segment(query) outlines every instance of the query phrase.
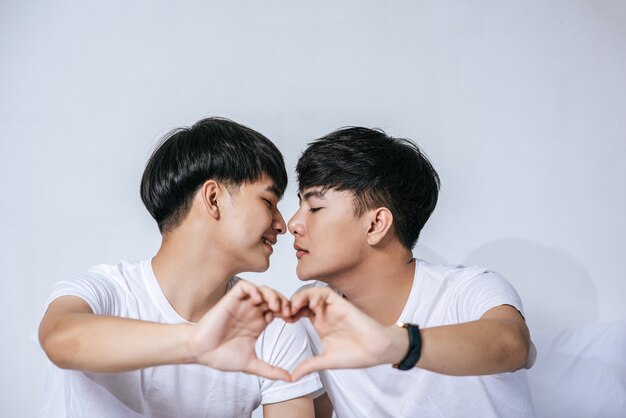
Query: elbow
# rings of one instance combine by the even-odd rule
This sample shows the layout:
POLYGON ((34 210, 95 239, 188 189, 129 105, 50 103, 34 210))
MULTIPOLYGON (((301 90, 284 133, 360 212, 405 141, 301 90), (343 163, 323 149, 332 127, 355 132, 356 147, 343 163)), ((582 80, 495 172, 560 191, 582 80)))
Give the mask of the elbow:
POLYGON ((40 344, 48 359, 55 365, 60 368, 64 369, 68 368, 63 356, 61 352, 58 348, 58 344, 55 343, 53 336, 48 336, 44 338, 40 338, 40 344))
POLYGON ((39 337, 39 341, 42 348, 48 358, 53 364, 62 369, 71 369, 72 367, 71 359, 73 356, 70 347, 72 344, 65 338, 61 335, 56 335, 59 333, 50 332, 43 334, 40 329, 39 337))
POLYGON ((514 331, 516 332, 511 331, 503 335, 502 354, 503 367, 504 371, 514 372, 515 371, 525 367, 529 364, 531 357, 531 345, 529 336, 520 331, 514 331))

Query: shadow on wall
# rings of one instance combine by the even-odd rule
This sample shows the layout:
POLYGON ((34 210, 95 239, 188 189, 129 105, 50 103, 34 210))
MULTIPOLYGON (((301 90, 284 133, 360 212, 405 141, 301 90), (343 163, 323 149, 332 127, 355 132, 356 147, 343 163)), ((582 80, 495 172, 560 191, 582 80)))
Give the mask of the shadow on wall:
MULTIPOLYGON (((575 257, 561 250, 547 247, 523 239, 506 239, 485 244, 470 253, 464 260, 464 266, 476 265, 496 271, 509 280, 521 296, 532 337, 537 349, 537 360, 532 369, 528 371, 528 381, 537 414, 540 418, 565 417, 623 417, 626 404, 626 321, 598 325, 598 303, 596 290, 584 265, 575 257)), ((448 264, 440 255, 426 247, 418 246, 415 250, 416 257, 439 263, 448 264)))
POLYGON ((584 265, 575 257, 562 250, 546 247, 523 239, 506 239, 488 243, 471 252, 464 261, 464 265, 476 265, 496 271, 502 275, 516 288, 522 299, 527 321, 531 330, 576 327, 596 322, 598 315, 598 303, 596 289, 584 265))

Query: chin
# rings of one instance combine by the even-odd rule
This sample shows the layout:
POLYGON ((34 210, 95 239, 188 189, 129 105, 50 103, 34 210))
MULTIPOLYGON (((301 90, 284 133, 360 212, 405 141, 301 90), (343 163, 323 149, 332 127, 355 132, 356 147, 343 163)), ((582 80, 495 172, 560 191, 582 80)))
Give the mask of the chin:
POLYGON ((331 285, 341 279, 345 274, 350 272, 354 267, 354 263, 335 264, 320 262, 311 262, 314 260, 307 260, 307 263, 299 262, 296 268, 296 273, 300 281, 305 281, 316 280, 331 285))
POLYGON ((320 280, 320 276, 314 272, 308 271, 300 266, 299 264, 296 269, 296 273, 299 280, 301 281, 320 280))
POLYGON ((301 267, 299 261, 296 268, 296 274, 299 280, 301 281, 305 281, 310 280, 306 274, 301 267))
POLYGON ((262 267, 261 265, 257 271, 258 272, 264 272, 268 270, 270 266, 269 260, 267 263, 265 263, 262 267))
POLYGON ((263 262, 256 263, 255 265, 251 266, 246 271, 258 273, 264 272, 269 269, 270 263, 269 259, 268 259, 263 262))

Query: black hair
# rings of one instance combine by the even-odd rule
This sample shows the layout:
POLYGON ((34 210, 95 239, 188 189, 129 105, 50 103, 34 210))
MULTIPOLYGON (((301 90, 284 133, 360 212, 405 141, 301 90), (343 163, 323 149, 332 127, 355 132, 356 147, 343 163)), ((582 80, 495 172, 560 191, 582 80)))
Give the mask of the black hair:
POLYGON ((296 168, 300 191, 313 187, 320 187, 324 190, 352 191, 355 216, 361 216, 366 210, 383 206, 388 208, 393 216, 393 228, 399 240, 406 248, 411 249, 415 246, 421 231, 436 206, 440 184, 439 176, 428 159, 413 142, 407 139, 395 138, 389 136, 382 131, 359 127, 342 128, 312 142, 300 157, 296 168))
POLYGON ((244 183, 258 181, 264 174, 272 179, 280 198, 287 185, 287 175, 282 154, 270 140, 258 132, 225 118, 210 117, 199 121, 190 127, 176 129, 167 134, 162 140, 147 162, 141 181, 140 192, 142 201, 157 223, 161 233, 167 232, 180 225, 189 212, 194 194, 205 181, 211 179, 225 183, 229 186, 238 186, 244 183))

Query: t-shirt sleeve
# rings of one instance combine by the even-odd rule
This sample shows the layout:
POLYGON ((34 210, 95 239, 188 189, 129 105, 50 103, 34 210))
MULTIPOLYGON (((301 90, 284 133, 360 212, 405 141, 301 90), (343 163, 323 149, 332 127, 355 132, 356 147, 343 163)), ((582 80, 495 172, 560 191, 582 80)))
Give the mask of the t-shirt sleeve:
POLYGON ((467 322, 477 320, 485 313, 492 308, 503 305, 508 305, 512 306, 518 310, 523 317, 524 315, 521 299, 516 291, 510 283, 496 272, 486 271, 466 278, 458 283, 457 301, 456 305, 459 322, 467 322))
POLYGON ((89 272, 84 274, 78 275, 70 279, 58 282, 54 284, 46 305, 47 307, 56 299, 63 296, 76 296, 86 301, 96 315, 106 315, 123 316, 122 308, 123 304, 120 302, 124 296, 124 291, 113 279, 102 274, 93 272, 89 272))
MULTIPOLYGON (((302 323, 286 323, 280 319, 275 319, 266 329, 261 338, 260 355, 261 359, 274 366, 280 367, 290 372, 302 361, 312 356, 306 331, 302 323)), ((261 378, 261 403, 265 405, 285 401, 307 395, 317 396, 322 390, 322 385, 317 373, 312 373, 292 383, 261 378)))

